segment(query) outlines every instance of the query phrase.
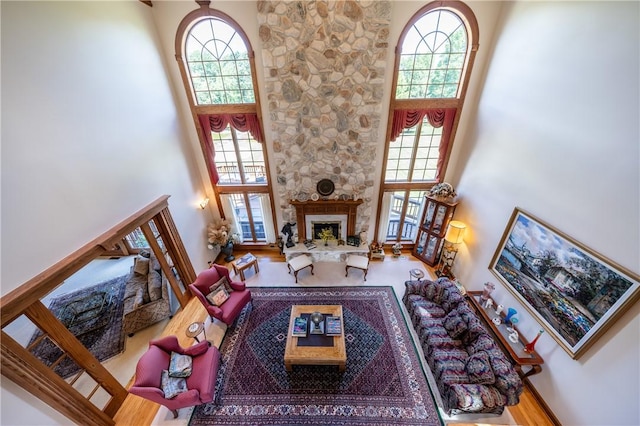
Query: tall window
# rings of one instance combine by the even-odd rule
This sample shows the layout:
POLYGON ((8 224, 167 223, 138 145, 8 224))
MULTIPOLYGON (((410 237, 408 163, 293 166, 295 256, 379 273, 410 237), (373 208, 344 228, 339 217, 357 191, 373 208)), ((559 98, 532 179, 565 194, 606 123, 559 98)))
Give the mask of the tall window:
POLYGON ((268 164, 260 115, 259 98, 255 88, 255 71, 254 56, 247 37, 239 26, 228 16, 205 5, 184 18, 179 27, 176 39, 176 54, 190 102, 212 185, 215 189, 217 202, 221 216, 231 220, 234 225, 234 231, 240 234, 244 243, 267 243, 275 241, 275 232, 271 186, 268 179, 268 164))
POLYGON ((429 188, 443 179, 462 107, 478 41, 477 23, 471 9, 457 1, 455 7, 441 6, 441 2, 435 2, 426 6, 415 15, 402 32, 396 52, 393 98, 391 104, 383 182, 379 205, 380 214, 376 240, 415 242, 416 231, 424 203, 424 197, 429 188))

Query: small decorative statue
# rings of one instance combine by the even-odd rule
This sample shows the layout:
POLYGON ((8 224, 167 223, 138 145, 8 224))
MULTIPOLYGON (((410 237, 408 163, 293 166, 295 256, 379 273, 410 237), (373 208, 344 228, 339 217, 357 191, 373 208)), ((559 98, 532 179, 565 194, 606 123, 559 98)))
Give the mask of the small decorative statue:
POLYGON ((287 222, 283 227, 281 231, 287 238, 286 247, 289 248, 293 247, 295 245, 293 241, 292 240, 293 232, 292 227, 296 225, 296 223, 287 222))
POLYGON ((484 306, 486 309, 490 309, 492 308, 494 303, 492 299, 487 299, 484 305, 484 306))

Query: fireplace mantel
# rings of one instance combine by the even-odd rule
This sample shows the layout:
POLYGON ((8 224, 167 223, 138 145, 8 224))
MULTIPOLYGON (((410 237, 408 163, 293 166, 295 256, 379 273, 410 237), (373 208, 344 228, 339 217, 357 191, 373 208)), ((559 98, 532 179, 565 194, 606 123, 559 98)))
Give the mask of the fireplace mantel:
POLYGON ((298 226, 298 236, 301 241, 307 239, 306 234, 306 227, 304 226, 306 219, 306 215, 347 215, 347 235, 355 235, 355 231, 358 206, 363 203, 363 200, 332 200, 302 201, 290 200, 290 204, 296 208, 296 219, 298 226))

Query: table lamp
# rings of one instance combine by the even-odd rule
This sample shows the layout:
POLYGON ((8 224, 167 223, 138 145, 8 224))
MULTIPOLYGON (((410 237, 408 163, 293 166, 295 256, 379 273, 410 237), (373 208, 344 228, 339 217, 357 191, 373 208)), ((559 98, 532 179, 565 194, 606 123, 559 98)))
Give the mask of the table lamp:
POLYGON ((453 278, 452 272, 451 272, 454 260, 458 251, 458 245, 463 242, 464 234, 466 228, 465 224, 459 221, 451 221, 448 226, 444 240, 445 240, 440 259, 436 275, 450 277, 448 278, 453 278))

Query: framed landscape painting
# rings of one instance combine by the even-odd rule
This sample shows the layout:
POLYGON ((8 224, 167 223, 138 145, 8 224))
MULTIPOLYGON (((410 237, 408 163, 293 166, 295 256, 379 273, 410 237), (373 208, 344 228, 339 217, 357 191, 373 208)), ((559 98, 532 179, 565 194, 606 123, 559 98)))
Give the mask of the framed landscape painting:
POLYGON ((516 207, 512 215, 490 264, 490 270, 531 313, 572 358, 576 359, 606 331, 637 299, 640 294, 640 277, 608 260, 516 207))

